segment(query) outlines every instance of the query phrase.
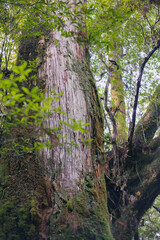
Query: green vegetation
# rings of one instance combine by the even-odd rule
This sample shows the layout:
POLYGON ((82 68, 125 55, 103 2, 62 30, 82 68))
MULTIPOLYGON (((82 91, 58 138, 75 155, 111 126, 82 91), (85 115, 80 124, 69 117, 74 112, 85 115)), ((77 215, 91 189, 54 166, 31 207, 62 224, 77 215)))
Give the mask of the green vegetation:
MULTIPOLYGON (((40 126, 45 120, 47 116, 57 113, 61 114, 66 115, 66 113, 62 112, 60 107, 56 108, 52 108, 53 102, 59 101, 63 93, 56 94, 54 88, 51 93, 50 97, 46 98, 44 92, 38 87, 33 85, 31 89, 27 88, 28 81, 34 80, 34 78, 36 82, 36 76, 31 76, 32 73, 35 67, 35 64, 27 67, 27 62, 24 62, 22 65, 13 67, 13 71, 7 79, 1 72, 0 79, 0 94, 1 112, 0 125, 1 129, 4 129, 5 133, 9 135, 11 130, 19 128, 23 128, 26 132, 29 131, 33 131, 33 129, 37 128, 33 136, 31 137, 35 139, 34 144, 30 144, 31 139, 23 135, 21 137, 21 145, 17 144, 15 138, 12 139, 12 148, 16 151, 16 147, 20 147, 22 151, 26 151, 27 152, 40 149, 44 147, 50 148, 59 143, 62 136, 57 132, 64 124, 70 128, 74 131, 80 131, 81 134, 86 133, 85 127, 89 125, 89 123, 82 124, 81 120, 76 121, 75 119, 69 117, 70 123, 59 121, 59 126, 51 129, 46 125, 40 126), (47 133, 49 136, 54 135, 56 141, 51 143, 49 140, 46 142, 41 142, 39 138, 47 133)), ((92 139, 86 139, 82 138, 85 144, 89 145, 92 139)), ((74 145, 73 141, 67 145, 74 145)), ((5 148, 1 149, 4 153, 5 148)), ((6 150, 8 151, 8 145, 6 150)))

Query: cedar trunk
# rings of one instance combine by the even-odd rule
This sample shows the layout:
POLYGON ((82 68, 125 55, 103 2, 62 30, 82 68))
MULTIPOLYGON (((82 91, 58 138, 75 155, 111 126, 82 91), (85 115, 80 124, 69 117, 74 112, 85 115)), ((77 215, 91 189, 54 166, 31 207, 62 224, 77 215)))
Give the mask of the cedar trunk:
MULTIPOLYGON (((50 129, 48 134, 44 135, 42 140, 48 140, 52 143, 57 143, 50 149, 45 148, 39 151, 22 152, 19 148, 16 151, 10 150, 9 140, 5 146, 9 149, 1 157, 2 173, 0 205, 1 203, 0 222, 0 239, 46 239, 113 239, 110 232, 108 216, 106 188, 104 178, 104 172, 102 166, 103 159, 100 153, 103 148, 103 121, 101 107, 93 77, 89 67, 89 60, 87 46, 81 46, 75 39, 62 37, 59 32, 55 31, 49 34, 48 40, 42 39, 25 38, 20 43, 18 60, 33 60, 38 56, 39 62, 37 69, 37 79, 36 84, 42 88, 45 93, 46 97, 50 96, 53 89, 58 93, 63 92, 63 96, 57 101, 52 104, 53 109, 60 107, 65 114, 55 113, 47 117, 42 128, 50 129), (66 125, 71 123, 70 117, 83 122, 91 124, 85 128, 88 132, 82 134, 78 131, 75 132, 66 125), (51 129, 58 127, 57 133, 61 135, 59 142, 51 129), (83 139, 92 139, 91 147, 86 146, 83 139), (70 142, 75 143, 70 146, 70 142)), ((18 127, 12 131, 8 137, 15 136, 15 141, 20 142, 21 136, 32 139, 33 129, 30 131, 24 128, 19 129, 18 127)), ((74 30, 72 26, 68 23, 67 30, 74 30)), ((3 135, 4 140, 7 137, 3 135)))

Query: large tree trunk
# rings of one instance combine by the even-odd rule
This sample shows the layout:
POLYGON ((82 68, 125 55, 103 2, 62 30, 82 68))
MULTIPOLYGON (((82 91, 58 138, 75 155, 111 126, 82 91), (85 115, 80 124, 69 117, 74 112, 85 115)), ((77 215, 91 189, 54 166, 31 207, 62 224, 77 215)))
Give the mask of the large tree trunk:
MULTIPOLYGON (((62 129, 58 131, 62 136, 61 143, 64 146, 58 146, 52 151, 45 149, 42 152, 44 160, 51 159, 55 166, 50 166, 49 162, 45 162, 47 167, 54 172, 59 170, 59 184, 70 193, 73 191, 79 190, 78 183, 83 182, 85 175, 93 170, 91 151, 91 148, 87 147, 83 141, 82 143, 82 137, 89 140, 91 137, 91 124, 92 124, 90 116, 91 111, 91 103, 88 101, 92 94, 92 88, 87 83, 88 79, 87 70, 88 65, 86 55, 86 50, 84 47, 80 47, 78 43, 69 38, 61 37, 60 33, 58 32, 51 34, 50 41, 47 45, 43 62, 38 71, 38 74, 40 81, 45 79, 45 87, 46 97, 50 96, 52 90, 55 89, 56 93, 60 93, 63 92, 63 96, 53 106, 53 108, 61 106, 61 111, 66 112, 66 115, 55 113, 47 119, 46 123, 49 128, 59 127, 59 121, 68 123, 69 124, 73 124, 69 118, 81 120, 83 124, 89 122, 90 126, 86 129, 89 132, 82 135, 79 131, 75 132, 66 125, 62 125, 62 129), (71 141, 79 145, 70 147, 70 154, 67 144, 71 141), (58 45, 53 44, 55 40, 59 41, 58 45)), ((102 118, 101 120, 100 119, 102 125, 102 118)))
POLYGON ((74 118, 83 122, 81 123, 91 123, 87 129, 88 133, 83 134, 76 132, 64 125, 59 132, 62 136, 61 142, 62 146, 56 146, 53 150, 43 149, 42 156, 45 162, 46 169, 48 169, 48 179, 52 182, 54 189, 51 197, 53 204, 53 211, 51 215, 52 222, 51 231, 55 239, 63 238, 74 239, 89 239, 98 237, 99 239, 110 238, 109 230, 107 228, 107 211, 105 189, 103 178, 103 173, 100 166, 96 161, 101 161, 98 156, 99 148, 103 148, 103 120, 101 114, 101 109, 95 86, 94 81, 89 69, 88 62, 87 48, 81 46, 70 38, 61 37, 60 32, 54 32, 50 37, 50 41, 47 45, 44 59, 44 63, 40 67, 38 73, 39 78, 43 80, 45 77, 45 85, 46 95, 48 96, 54 87, 56 93, 64 92, 56 107, 61 106, 63 112, 67 113, 67 115, 55 114, 47 119, 47 125, 51 128, 58 127, 59 121, 71 124, 70 118, 74 118), (87 147, 81 137, 87 139, 93 138, 92 147, 87 147), (72 146, 68 152, 67 143, 71 141, 78 145, 72 146), (55 46, 54 40, 58 40, 59 44, 55 46), (102 208, 105 213, 103 217, 102 208), (88 186, 88 181, 90 182, 88 186))
MULTIPOLYGON (((39 60, 37 84, 41 87, 47 96, 50 96, 53 89, 58 93, 64 92, 60 100, 53 104, 53 109, 61 105, 61 110, 67 114, 65 115, 55 112, 45 120, 43 128, 50 129, 49 133, 41 141, 50 140, 51 143, 57 143, 50 149, 45 148, 39 152, 35 151, 27 153, 22 152, 21 149, 9 150, 9 143, 5 145, 8 149, 1 157, 2 170, 1 193, 0 202, 1 206, 0 219, 0 235, 1 239, 73 239, 112 239, 109 227, 106 192, 103 169, 102 167, 103 159, 100 153, 103 148, 103 121, 100 102, 97 93, 93 77, 89 68, 89 64, 87 46, 81 46, 75 39, 62 37, 58 30, 49 34, 49 40, 25 39, 21 43, 20 48, 19 59, 32 60, 38 56, 39 60), (89 131, 82 134, 78 131, 75 132, 66 125, 73 123, 69 118, 75 119, 90 124, 85 130, 89 131), (85 140, 93 138, 92 147, 85 146, 85 140), (55 127, 59 127, 56 133, 51 129, 55 127), (59 141, 57 139, 58 133, 62 136, 59 141), (69 142, 72 142, 72 146, 68 147, 69 142)), ((16 141, 20 142, 21 136, 32 139, 33 129, 29 132, 24 128, 16 128, 9 137, 14 134, 16 141)), ((67 30, 75 30, 68 22, 67 30)))

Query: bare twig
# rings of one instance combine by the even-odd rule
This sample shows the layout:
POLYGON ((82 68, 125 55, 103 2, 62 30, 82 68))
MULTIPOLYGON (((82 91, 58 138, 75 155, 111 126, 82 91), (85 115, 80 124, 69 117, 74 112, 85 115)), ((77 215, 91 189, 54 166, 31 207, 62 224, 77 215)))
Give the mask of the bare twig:
POLYGON ((96 82, 97 82, 101 81, 104 75, 108 73, 108 71, 103 71, 100 76, 100 79, 96 80, 96 82))
POLYGON ((159 21, 160 21, 160 16, 156 22, 155 20, 155 22, 152 26, 148 18, 147 17, 146 15, 145 18, 147 21, 149 25, 150 29, 150 33, 152 41, 153 46, 155 46, 155 37, 153 36, 153 32, 154 28, 159 21))
POLYGON ((160 214, 160 210, 157 206, 153 205, 153 206, 160 214))
POLYGON ((144 31, 142 24, 138 23, 140 22, 135 22, 141 27, 143 38, 143 51, 144 49, 144 45, 146 45, 146 41, 147 43, 144 31))

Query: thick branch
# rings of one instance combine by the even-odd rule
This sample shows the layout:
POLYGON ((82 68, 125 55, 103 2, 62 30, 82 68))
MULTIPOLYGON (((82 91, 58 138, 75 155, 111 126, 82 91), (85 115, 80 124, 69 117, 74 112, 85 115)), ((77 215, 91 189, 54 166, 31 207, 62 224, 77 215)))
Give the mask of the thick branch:
POLYGON ((160 46, 160 39, 159 39, 156 46, 152 49, 144 60, 140 68, 139 75, 137 80, 137 84, 135 93, 135 97, 132 116, 132 121, 130 125, 130 132, 128 140, 130 146, 131 146, 134 133, 136 118, 136 113, 138 102, 139 92, 141 84, 142 77, 144 69, 146 64, 154 53, 160 46))
POLYGON ((160 146, 160 134, 159 136, 153 139, 148 146, 148 147, 150 150, 152 152, 156 151, 160 146))
MULTIPOLYGON (((117 133, 116 119, 115 118, 114 113, 112 113, 112 108, 109 108, 107 104, 108 102, 108 89, 110 82, 111 72, 109 71, 108 75, 108 79, 105 87, 104 96, 104 105, 105 109, 107 112, 109 116, 110 120, 112 124, 112 128, 113 128, 111 137, 113 149, 114 157, 114 161, 115 159, 114 163, 115 165, 114 170, 116 170, 117 169, 117 165, 118 165, 118 170, 119 168, 119 154, 116 141, 117 133)), ((112 173, 115 175, 116 172, 112 173)))
POLYGON ((123 170, 121 177, 121 182, 119 186, 118 177, 115 179, 113 183, 110 177, 113 179, 112 175, 109 175, 107 170, 106 173, 106 183, 108 194, 108 204, 109 210, 112 215, 112 227, 115 239, 120 240, 131 240, 135 233, 139 222, 141 218, 144 214, 152 205, 155 199, 160 192, 159 183, 160 185, 160 149, 156 149, 156 150, 152 152, 146 151, 139 154, 135 153, 134 156, 128 156, 129 164, 123 170))
POLYGON ((160 150, 159 148, 154 151, 155 152, 148 153, 148 151, 145 152, 137 155, 137 156, 132 159, 129 160, 132 161, 133 166, 132 170, 128 173, 129 177, 127 183, 127 192, 133 195, 134 197, 134 209, 136 209, 136 215, 139 220, 143 215, 152 205, 155 199, 160 192, 159 183, 160 185, 160 150))
POLYGON ((160 109, 160 85, 158 85, 153 95, 150 103, 146 112, 142 118, 137 125, 135 132, 134 140, 139 144, 141 141, 141 143, 144 142, 149 143, 153 138, 156 132, 159 127, 160 109))

